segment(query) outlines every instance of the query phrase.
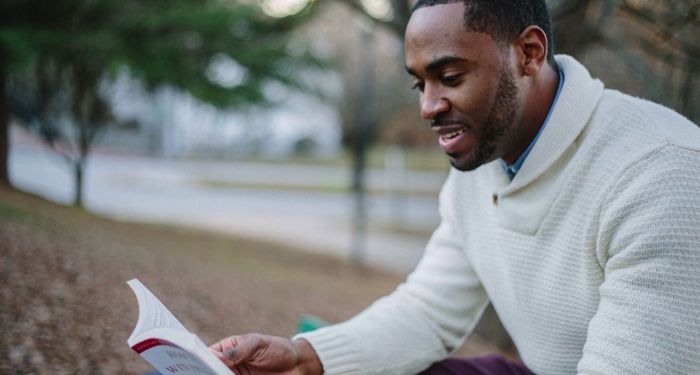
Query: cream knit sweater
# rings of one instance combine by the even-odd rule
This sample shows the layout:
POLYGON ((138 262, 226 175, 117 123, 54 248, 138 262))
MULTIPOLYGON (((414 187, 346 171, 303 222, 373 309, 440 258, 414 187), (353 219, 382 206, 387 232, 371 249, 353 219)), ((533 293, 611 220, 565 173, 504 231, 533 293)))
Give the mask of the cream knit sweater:
POLYGON ((700 129, 677 113, 656 104, 608 90, 571 57, 556 56, 566 78, 560 97, 546 128, 516 177, 510 182, 498 162, 489 163, 472 172, 451 171, 440 195, 441 223, 428 244, 423 259, 404 284, 350 321, 303 335, 317 351, 327 374, 414 374, 447 356, 470 331, 490 300, 515 343, 525 364, 537 374, 700 374, 700 129))

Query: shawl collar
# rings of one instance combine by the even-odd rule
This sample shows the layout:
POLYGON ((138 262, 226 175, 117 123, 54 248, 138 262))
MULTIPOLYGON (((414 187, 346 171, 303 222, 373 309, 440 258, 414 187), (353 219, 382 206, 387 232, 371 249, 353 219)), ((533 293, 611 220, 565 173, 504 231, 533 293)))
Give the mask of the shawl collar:
POLYGON ((496 175, 505 175, 499 162, 491 162, 489 168, 502 170, 490 170, 495 192, 499 198, 497 213, 499 224, 508 229, 530 235, 534 234, 545 216, 550 209, 563 178, 566 166, 575 153, 576 147, 576 139, 588 124, 602 96, 604 87, 601 81, 592 78, 584 66, 571 57, 559 54, 556 59, 565 76, 565 80, 562 90, 546 127, 518 173, 512 181, 506 182, 496 175))

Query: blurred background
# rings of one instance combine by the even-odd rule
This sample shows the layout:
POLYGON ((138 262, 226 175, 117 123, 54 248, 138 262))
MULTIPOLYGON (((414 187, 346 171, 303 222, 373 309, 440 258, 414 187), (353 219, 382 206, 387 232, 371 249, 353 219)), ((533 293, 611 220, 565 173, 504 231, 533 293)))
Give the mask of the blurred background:
MULTIPOLYGON (((55 0, 0 0, 0 298, 0 373, 71 373, 100 366, 104 373, 140 372, 145 368, 124 342, 135 322, 135 305, 123 281, 136 276, 164 300, 188 327, 210 341, 240 331, 262 331, 283 335, 293 334, 297 317, 310 312, 332 322, 347 318, 396 285, 416 263, 438 219, 437 194, 449 168, 430 131, 418 114, 417 97, 403 68, 403 34, 413 0, 55 0), (117 351, 105 364, 101 351, 117 351)), ((608 86, 669 106, 698 124, 700 96, 700 0, 550 0, 556 52, 575 56, 608 86)), ((485 340, 468 341, 462 353, 502 352, 517 357, 495 320, 487 317, 478 331, 485 340)))

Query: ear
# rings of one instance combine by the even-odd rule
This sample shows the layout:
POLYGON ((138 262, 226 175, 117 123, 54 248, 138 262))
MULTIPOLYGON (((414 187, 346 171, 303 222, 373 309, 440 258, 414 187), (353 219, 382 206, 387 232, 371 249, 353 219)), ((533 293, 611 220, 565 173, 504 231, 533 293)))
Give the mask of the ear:
POLYGON ((531 25, 524 29, 514 42, 519 67, 523 75, 528 76, 532 76, 536 75, 547 61, 548 43, 545 32, 539 26, 531 25))

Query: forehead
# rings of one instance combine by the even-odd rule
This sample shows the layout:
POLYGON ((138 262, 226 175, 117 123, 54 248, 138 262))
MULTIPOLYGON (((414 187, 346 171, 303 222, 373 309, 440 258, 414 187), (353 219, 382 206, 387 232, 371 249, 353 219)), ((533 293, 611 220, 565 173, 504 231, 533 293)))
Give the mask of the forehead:
POLYGON ((461 2, 456 2, 419 8, 412 15, 407 27, 405 36, 406 66, 412 70, 418 70, 423 66, 447 56, 459 57, 478 64, 491 64, 499 60, 500 54, 498 45, 489 34, 466 31, 464 24, 465 5, 461 2))

